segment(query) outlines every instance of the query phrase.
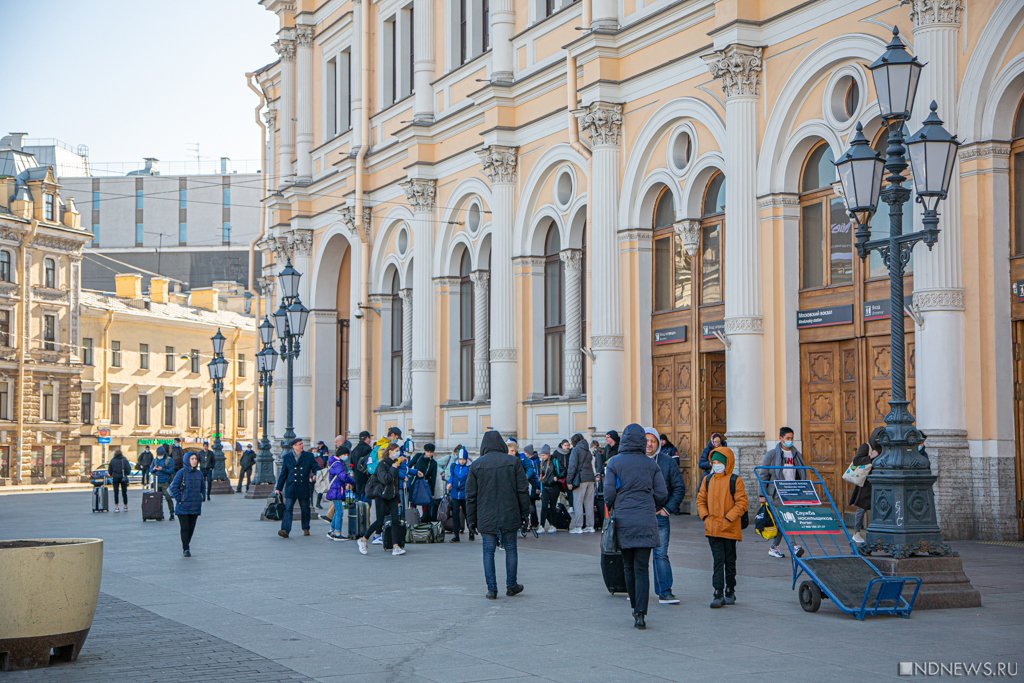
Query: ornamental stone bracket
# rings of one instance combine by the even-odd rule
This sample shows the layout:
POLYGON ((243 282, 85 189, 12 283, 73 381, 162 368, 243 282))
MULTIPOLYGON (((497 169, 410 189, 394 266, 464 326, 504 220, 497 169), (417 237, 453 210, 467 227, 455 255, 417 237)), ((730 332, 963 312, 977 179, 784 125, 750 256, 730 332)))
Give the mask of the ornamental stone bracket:
POLYGON ((276 277, 270 276, 257 276, 256 281, 257 289, 263 297, 268 298, 272 296, 275 290, 276 277))
POLYGON ((293 60, 295 56, 295 41, 290 39, 283 38, 274 42, 272 45, 282 62, 289 62, 293 60))
POLYGON ((734 44, 723 49, 702 57, 707 65, 713 77, 721 80, 724 93, 727 99, 735 97, 756 97, 759 93, 760 76, 763 64, 762 60, 763 48, 739 44, 734 44))
POLYGON ((960 27, 964 5, 963 0, 900 0, 900 5, 910 5, 910 17, 915 29, 929 28, 939 26, 960 27))
POLYGON ((934 289, 916 290, 913 294, 913 309, 918 312, 939 311, 965 311, 963 289, 955 288, 949 289, 934 289))
POLYGON ((756 335, 763 334, 763 319, 759 316, 742 316, 738 317, 727 317, 724 321, 724 332, 726 336, 735 335, 756 335))
POLYGON ((17 298, 19 287, 16 283, 0 282, 0 296, 6 297, 17 298))
POLYGON ((695 219, 684 219, 673 224, 675 235, 681 239, 684 246, 685 253, 692 259, 696 254, 699 246, 700 230, 700 221, 695 219))
POLYGON ((436 180, 423 178, 411 178, 399 185, 405 192, 407 201, 415 212, 433 210, 436 203, 436 180))
POLYGON ((65 304, 69 302, 69 291, 36 286, 32 286, 32 297, 41 301, 55 303, 61 303, 65 304))
POLYGON ((80 252, 86 242, 93 237, 90 235, 85 235, 80 239, 71 239, 42 235, 37 235, 32 241, 31 246, 48 250, 69 253, 80 252))
POLYGON ((582 132, 588 136, 591 146, 602 146, 606 145, 617 146, 619 143, 623 119, 622 112, 622 105, 618 104, 598 101, 585 108, 579 109, 573 112, 577 119, 582 132))
POLYGON ((499 145, 491 145, 481 150, 477 150, 476 153, 483 167, 483 171, 491 183, 514 183, 517 167, 517 147, 511 147, 499 145))
POLYGON ((370 243, 372 211, 372 207, 364 206, 362 219, 362 231, 359 232, 356 225, 356 211, 354 206, 346 206, 340 208, 341 219, 351 235, 366 244, 370 243))

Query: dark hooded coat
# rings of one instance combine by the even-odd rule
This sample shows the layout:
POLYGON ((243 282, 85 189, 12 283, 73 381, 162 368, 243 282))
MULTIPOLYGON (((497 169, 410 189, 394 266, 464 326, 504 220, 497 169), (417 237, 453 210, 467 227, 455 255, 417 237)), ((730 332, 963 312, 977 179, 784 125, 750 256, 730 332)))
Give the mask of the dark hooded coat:
POLYGON ((623 548, 653 548, 659 546, 660 538, 655 510, 664 506, 669 497, 665 480, 656 462, 645 455, 645 430, 637 424, 629 424, 623 432, 618 453, 606 466, 604 494, 607 507, 614 512, 614 521, 619 544, 623 548))
POLYGON ((467 518, 470 529, 476 528, 480 533, 516 532, 529 517, 530 502, 528 481, 523 467, 518 458, 509 457, 504 440, 497 431, 492 430, 485 433, 481 445, 481 456, 470 465, 466 486, 467 518))
POLYGON ((186 465, 176 473, 169 489, 169 493, 176 502, 175 513, 179 515, 200 515, 205 491, 205 483, 203 474, 199 464, 194 468, 186 461, 186 465))

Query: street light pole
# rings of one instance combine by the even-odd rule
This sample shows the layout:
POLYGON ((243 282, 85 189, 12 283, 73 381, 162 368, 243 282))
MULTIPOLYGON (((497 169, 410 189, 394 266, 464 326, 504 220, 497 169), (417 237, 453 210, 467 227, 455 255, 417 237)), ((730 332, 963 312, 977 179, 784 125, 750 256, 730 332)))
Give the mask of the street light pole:
POLYGON ((254 484, 246 494, 246 498, 264 498, 270 495, 276 482, 274 474, 272 448, 268 434, 269 390, 273 383, 273 375, 278 355, 273 347, 273 327, 267 316, 258 328, 263 346, 257 354, 258 380, 263 393, 261 421, 262 429, 262 437, 259 443, 259 450, 256 461, 256 474, 254 484))
POLYGON ((922 64, 908 54, 896 28, 884 54, 870 66, 882 116, 888 132, 888 145, 884 161, 870 148, 859 123, 850 148, 836 163, 848 213, 856 224, 856 251, 862 259, 877 251, 887 265, 890 282, 890 363, 891 395, 885 428, 878 438, 881 453, 874 461, 869 480, 872 485, 872 515, 862 552, 880 552, 898 559, 915 555, 952 555, 952 549, 943 541, 936 514, 933 485, 937 478, 931 471, 929 459, 918 450, 925 437, 916 427, 906 399, 904 303, 904 273, 915 245, 921 241, 930 249, 938 241, 938 203, 946 197, 959 142, 942 128, 934 102, 921 130, 905 140, 903 129, 910 116, 922 64), (925 206, 923 230, 904 233, 903 206, 911 199, 910 189, 904 187, 908 148, 918 202, 925 206), (871 240, 870 218, 877 208, 879 198, 889 205, 889 236, 871 240))
POLYGON ((287 368, 286 389, 286 428, 283 435, 282 450, 289 447, 296 436, 294 429, 294 396, 293 363, 301 351, 300 339, 303 334, 310 311, 302 304, 298 291, 301 274, 294 269, 289 259, 278 277, 281 286, 282 300, 277 310, 273 315, 273 323, 280 345, 280 357, 286 361, 287 368))
POLYGON ((223 381, 225 377, 228 363, 223 354, 224 343, 226 339, 219 329, 212 339, 214 352, 213 358, 208 365, 208 369, 213 385, 213 390, 215 398, 215 425, 214 442, 212 451, 214 459, 213 484, 211 488, 211 493, 234 493, 227 476, 221 436, 221 397, 223 390, 223 381))

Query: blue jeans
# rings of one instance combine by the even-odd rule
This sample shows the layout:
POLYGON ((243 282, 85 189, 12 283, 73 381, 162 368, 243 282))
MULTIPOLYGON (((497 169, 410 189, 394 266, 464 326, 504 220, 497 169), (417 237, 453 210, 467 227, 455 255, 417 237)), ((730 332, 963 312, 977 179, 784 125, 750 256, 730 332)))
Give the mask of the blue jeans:
POLYGON ((334 500, 334 514, 331 523, 331 530, 337 535, 344 535, 343 526, 344 506, 343 508, 344 501, 340 500, 334 500))
POLYGON ((670 535, 670 525, 668 516, 656 515, 658 525, 660 542, 659 546, 653 549, 653 563, 655 592, 660 598, 671 593, 673 581, 672 570, 668 555, 670 535))
POLYGON ((304 530, 310 530, 310 501, 308 497, 304 497, 297 499, 285 497, 284 501, 285 509, 281 522, 281 529, 290 534, 293 522, 293 512, 296 502, 299 502, 301 513, 301 528, 304 530))
POLYGON ((495 553, 499 536, 500 536, 505 555, 506 587, 512 587, 517 585, 517 568, 518 564, 517 545, 518 532, 514 530, 497 534, 481 533, 483 545, 483 562, 485 578, 488 590, 493 592, 497 592, 497 583, 495 565, 495 553))

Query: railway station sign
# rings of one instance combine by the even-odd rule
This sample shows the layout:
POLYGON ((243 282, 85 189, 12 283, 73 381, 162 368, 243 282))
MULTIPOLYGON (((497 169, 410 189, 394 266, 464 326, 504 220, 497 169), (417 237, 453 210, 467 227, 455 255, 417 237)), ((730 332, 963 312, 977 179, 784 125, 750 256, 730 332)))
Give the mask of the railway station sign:
POLYGON ((683 342, 687 341, 687 334, 688 330, 686 325, 682 325, 668 328, 655 329, 653 334, 654 338, 653 341, 654 345, 664 345, 683 342))
POLYGON ((811 480, 795 480, 775 479, 773 483, 777 494, 783 506, 817 506, 822 504, 811 480))
POLYGON ((839 325, 853 322, 853 304, 797 310, 797 325, 798 329, 839 325))
POLYGON ((833 513, 831 506, 793 506, 779 511, 777 521, 785 535, 818 534, 842 534, 837 516, 833 513))

